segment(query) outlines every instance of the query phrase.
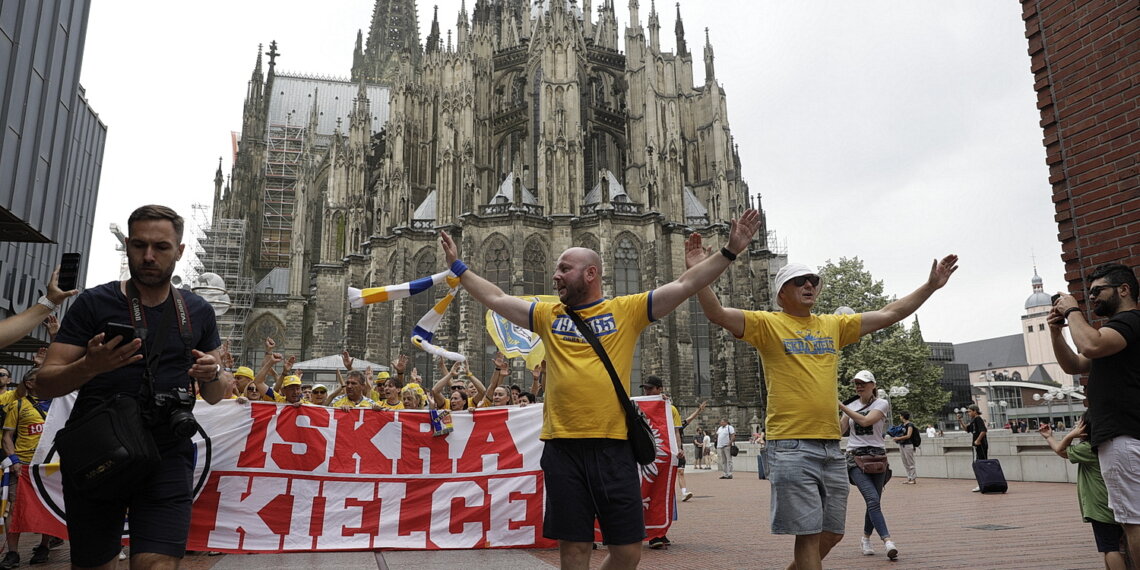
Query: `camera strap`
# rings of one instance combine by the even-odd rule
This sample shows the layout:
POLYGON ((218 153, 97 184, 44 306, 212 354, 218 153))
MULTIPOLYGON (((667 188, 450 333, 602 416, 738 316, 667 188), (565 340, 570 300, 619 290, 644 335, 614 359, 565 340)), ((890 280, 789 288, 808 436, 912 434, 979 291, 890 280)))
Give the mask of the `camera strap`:
POLYGON ((148 382, 144 383, 142 389, 144 401, 154 395, 153 385, 159 359, 164 350, 171 322, 177 312, 179 331, 183 341, 185 358, 191 361, 192 332, 190 319, 185 305, 185 301, 178 290, 172 284, 167 300, 163 303, 164 307, 162 318, 148 349, 147 344, 148 331, 145 313, 140 294, 132 279, 128 280, 126 284, 130 306, 130 318, 138 336, 142 339, 148 382))

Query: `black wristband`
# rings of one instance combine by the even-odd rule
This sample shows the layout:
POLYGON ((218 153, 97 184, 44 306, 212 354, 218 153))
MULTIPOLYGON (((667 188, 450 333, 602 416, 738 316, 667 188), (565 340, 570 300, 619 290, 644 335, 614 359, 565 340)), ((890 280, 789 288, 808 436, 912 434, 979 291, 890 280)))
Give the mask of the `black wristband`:
POLYGON ((1063 317, 1068 318, 1068 315, 1073 312, 1079 312, 1081 309, 1078 307, 1072 307, 1067 310, 1063 313, 1063 317))
POLYGON ((726 247, 722 247, 720 251, 721 254, 730 261, 734 261, 737 259, 737 255, 728 250, 726 247))

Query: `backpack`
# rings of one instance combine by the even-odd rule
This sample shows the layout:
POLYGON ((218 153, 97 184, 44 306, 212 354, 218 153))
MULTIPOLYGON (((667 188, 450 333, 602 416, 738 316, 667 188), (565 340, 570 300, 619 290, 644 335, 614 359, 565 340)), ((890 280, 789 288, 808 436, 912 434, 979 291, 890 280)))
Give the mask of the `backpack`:
POLYGON ((912 429, 912 435, 909 442, 916 448, 920 447, 922 439, 921 438, 920 431, 917 425, 911 423, 910 425, 912 429))

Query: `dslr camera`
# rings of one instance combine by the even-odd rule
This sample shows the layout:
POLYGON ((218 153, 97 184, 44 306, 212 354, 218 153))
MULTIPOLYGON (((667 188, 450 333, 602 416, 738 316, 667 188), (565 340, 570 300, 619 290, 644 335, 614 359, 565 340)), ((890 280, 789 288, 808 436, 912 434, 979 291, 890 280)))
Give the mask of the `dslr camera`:
POLYGON ((187 389, 182 387, 155 393, 153 403, 153 416, 152 423, 159 426, 166 417, 170 432, 180 438, 188 438, 197 433, 199 426, 192 412, 196 399, 187 389))

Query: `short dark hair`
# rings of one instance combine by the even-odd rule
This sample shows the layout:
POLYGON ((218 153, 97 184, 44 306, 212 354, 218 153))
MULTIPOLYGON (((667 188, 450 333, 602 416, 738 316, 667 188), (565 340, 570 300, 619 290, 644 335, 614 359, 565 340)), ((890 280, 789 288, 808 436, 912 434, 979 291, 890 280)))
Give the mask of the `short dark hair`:
POLYGON ((901 411, 899 415, 905 420, 909 420, 911 419, 911 415, 909 411, 901 411))
POLYGON ((1116 263, 1108 263, 1097 267, 1086 279, 1086 283, 1089 284, 1099 279, 1103 278, 1115 285, 1129 285, 1131 299, 1135 302, 1140 294, 1137 279, 1132 269, 1122 264, 1116 263))
POLYGON ((537 403, 536 396, 530 392, 523 391, 519 394, 519 398, 526 397, 530 403, 537 403))
POLYGON ((172 209, 166 206, 153 205, 148 205, 142 206, 133 211, 128 220, 128 233, 129 235, 131 226, 137 221, 152 220, 169 220, 172 224, 177 236, 179 243, 182 239, 184 230, 184 220, 172 209))

